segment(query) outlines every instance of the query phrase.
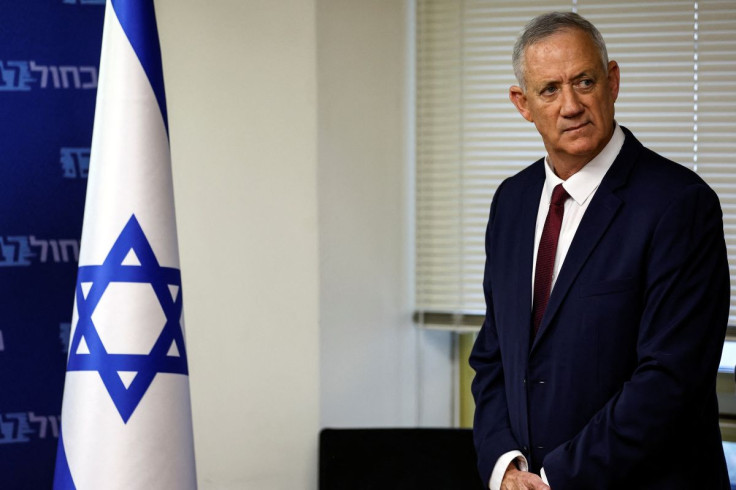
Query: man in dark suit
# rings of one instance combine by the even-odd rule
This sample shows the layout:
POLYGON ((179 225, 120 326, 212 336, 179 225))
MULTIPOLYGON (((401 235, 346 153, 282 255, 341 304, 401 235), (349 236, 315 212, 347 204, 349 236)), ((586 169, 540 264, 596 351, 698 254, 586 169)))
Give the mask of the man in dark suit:
POLYGON ((592 24, 574 13, 553 13, 534 18, 516 43, 513 63, 519 86, 510 87, 510 98, 524 118, 534 123, 547 149, 547 156, 501 184, 494 195, 487 231, 484 289, 488 312, 469 360, 476 373, 472 388, 476 403, 474 435, 480 473, 492 489, 648 489, 729 489, 728 476, 721 443, 715 382, 728 316, 730 297, 729 276, 720 205, 716 194, 693 172, 650 151, 614 120, 614 106, 619 90, 619 66, 608 58, 602 36, 592 24))

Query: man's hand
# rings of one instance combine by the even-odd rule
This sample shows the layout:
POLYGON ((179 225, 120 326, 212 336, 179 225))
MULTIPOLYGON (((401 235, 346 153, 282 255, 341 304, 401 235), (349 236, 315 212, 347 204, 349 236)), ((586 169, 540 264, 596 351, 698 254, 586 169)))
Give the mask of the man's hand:
POLYGON ((501 484, 501 490, 551 490, 550 487, 543 482, 540 476, 530 472, 522 471, 518 470, 514 462, 513 462, 508 466, 501 484))

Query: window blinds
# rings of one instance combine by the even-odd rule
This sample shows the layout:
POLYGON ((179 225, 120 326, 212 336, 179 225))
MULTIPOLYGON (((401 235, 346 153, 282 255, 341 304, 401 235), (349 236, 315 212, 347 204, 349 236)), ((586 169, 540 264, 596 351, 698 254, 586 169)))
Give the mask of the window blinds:
MULTIPOLYGON (((508 87, 516 83, 511 66, 511 50, 518 33, 533 16, 552 10, 575 10, 597 26, 606 40, 610 58, 620 63, 622 87, 616 107, 617 122, 631 129, 646 146, 698 172, 720 195, 732 274, 736 271, 736 178, 736 77, 736 2, 726 1, 566 1, 416 0, 416 303, 418 314, 483 315, 485 308, 482 290, 485 227, 492 195, 500 182, 546 154, 534 125, 525 121, 508 100, 508 87)), ((730 324, 736 323, 736 307, 732 300, 730 324)))

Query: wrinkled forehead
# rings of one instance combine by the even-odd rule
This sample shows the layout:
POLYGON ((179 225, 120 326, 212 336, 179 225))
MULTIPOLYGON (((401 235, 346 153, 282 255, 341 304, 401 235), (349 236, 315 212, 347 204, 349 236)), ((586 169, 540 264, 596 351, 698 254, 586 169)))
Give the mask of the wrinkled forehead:
POLYGON ((606 71, 606 66, 601 54, 593 40, 585 31, 574 29, 563 29, 538 40, 526 47, 524 54, 524 65, 527 81, 542 76, 546 77, 563 74, 567 77, 571 77, 583 72, 593 72, 606 71))

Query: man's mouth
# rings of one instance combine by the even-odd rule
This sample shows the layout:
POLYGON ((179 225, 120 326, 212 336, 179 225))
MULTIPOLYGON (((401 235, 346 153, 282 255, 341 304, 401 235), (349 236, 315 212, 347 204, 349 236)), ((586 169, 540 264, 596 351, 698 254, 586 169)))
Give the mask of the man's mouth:
POLYGON ((573 132, 582 128, 588 125, 589 123, 590 122, 586 122, 564 129, 563 132, 573 132))

